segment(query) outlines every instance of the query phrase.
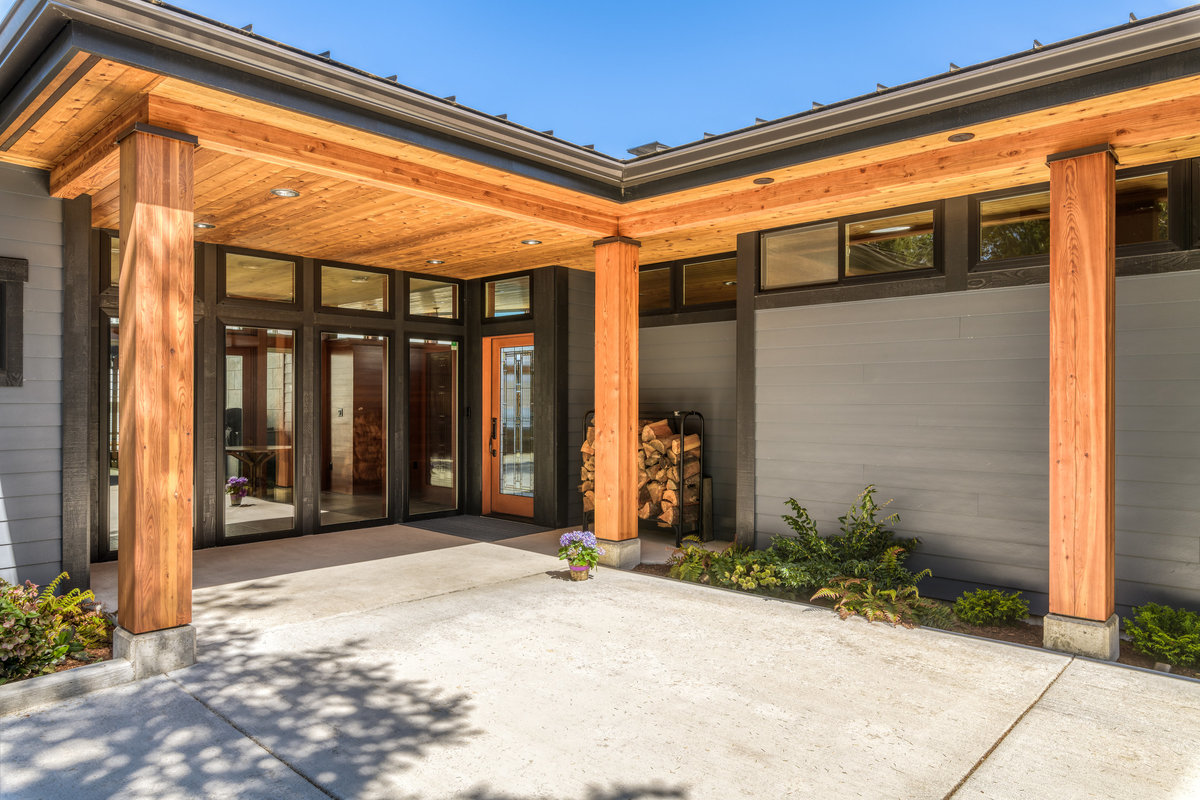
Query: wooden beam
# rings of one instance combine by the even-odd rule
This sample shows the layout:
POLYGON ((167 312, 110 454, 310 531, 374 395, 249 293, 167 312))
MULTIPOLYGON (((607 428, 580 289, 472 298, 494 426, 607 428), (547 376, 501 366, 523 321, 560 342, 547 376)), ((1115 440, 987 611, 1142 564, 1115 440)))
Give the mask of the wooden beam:
POLYGON ((327 140, 320 140, 270 125, 152 95, 150 99, 150 120, 154 125, 194 134, 205 148, 357 182, 366 185, 441 200, 507 217, 537 222, 592 236, 616 235, 618 228, 617 210, 605 213, 493 183, 382 155, 350 145, 327 140))
POLYGON ((1200 142, 1195 135, 1195 121, 1200 115, 1200 96, 1157 101, 1153 106, 1126 108, 1028 130, 1017 117, 1004 126, 994 123, 995 135, 958 144, 941 141, 938 146, 910 147, 889 158, 823 172, 818 171, 790 180, 778 180, 770 185, 738 189, 731 185, 726 193, 667 205, 660 199, 632 204, 621 216, 621 234, 645 240, 655 235, 680 235, 680 231, 691 231, 693 236, 717 226, 733 226, 742 230, 808 221, 957 195, 1044 181, 1044 154, 1083 147, 1101 138, 1111 140, 1126 167, 1200 154, 1200 142))
POLYGON ((637 466, 639 378, 638 257, 640 243, 620 237, 614 237, 595 243, 595 451, 595 532, 598 537, 615 541, 637 538, 637 466))
POLYGON ((1115 612, 1115 384, 1114 380, 1115 258, 1115 160, 1110 150, 1050 159, 1051 192, 1049 329, 1050 333, 1050 464, 1049 607, 1050 613, 1105 622, 1115 612))
POLYGON ((193 497, 193 145, 183 140, 135 131, 120 142, 121 185, 120 390, 121 479, 119 485, 118 623, 134 634, 185 625, 191 620, 193 497))
POLYGON ((111 182, 113 175, 119 171, 120 161, 116 138, 138 123, 146 123, 148 116, 147 99, 145 95, 132 98, 100 125, 93 133, 65 155, 51 173, 50 182, 51 195, 65 199, 72 199, 84 194, 93 194, 111 182))

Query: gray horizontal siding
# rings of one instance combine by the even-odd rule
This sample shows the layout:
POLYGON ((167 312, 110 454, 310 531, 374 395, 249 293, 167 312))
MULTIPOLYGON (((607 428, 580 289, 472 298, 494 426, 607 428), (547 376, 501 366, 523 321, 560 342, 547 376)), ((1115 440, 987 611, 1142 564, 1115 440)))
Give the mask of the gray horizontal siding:
POLYGON ((698 410, 705 418, 704 458, 706 473, 713 477, 713 513, 714 529, 718 538, 733 539, 736 482, 735 440, 736 406, 735 383, 736 378, 735 321, 640 328, 639 385, 641 406, 646 409, 665 410, 698 410))
MULTIPOLYGON (((761 311, 757 313, 756 516, 760 547, 787 528, 780 518, 790 496, 808 507, 824 533, 836 530, 838 518, 867 483, 874 483, 901 518, 898 531, 924 540, 913 565, 932 568, 937 579, 926 591, 952 594, 969 585, 997 585, 1025 590, 1044 609, 1048 516, 1048 288, 1037 286, 761 311)), ((1125 606, 1151 600, 1200 606, 1200 304, 1200 273, 1126 277, 1118 281, 1117 350, 1117 552, 1118 602, 1125 606)))
POLYGON ((582 441, 584 416, 594 407, 594 306, 595 300, 594 277, 592 273, 579 270, 568 270, 567 312, 568 316, 568 354, 567 361, 568 383, 567 399, 568 409, 568 428, 566 442, 569 451, 566 476, 568 524, 573 526, 582 522, 582 503, 579 491, 581 459, 579 448, 582 441))
POLYGON ((24 386, 0 388, 0 578, 10 581, 32 580, 42 584, 57 575, 61 567, 61 424, 63 236, 61 201, 49 197, 45 172, 0 165, 0 256, 26 258, 30 262, 29 279, 24 288, 24 386))

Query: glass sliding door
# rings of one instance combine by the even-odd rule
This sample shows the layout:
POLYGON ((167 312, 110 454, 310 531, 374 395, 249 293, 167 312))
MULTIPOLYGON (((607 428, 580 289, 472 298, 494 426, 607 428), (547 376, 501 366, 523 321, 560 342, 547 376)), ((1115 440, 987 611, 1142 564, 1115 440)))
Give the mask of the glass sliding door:
POLYGON ((322 379, 322 471, 319 504, 321 525, 333 525, 387 517, 387 440, 388 337, 331 333, 321 333, 322 379))
POLYGON ((409 435, 408 515, 414 515, 457 510, 459 506, 459 414, 459 344, 456 340, 409 339, 409 435))
POLYGON ((294 440, 295 384, 294 331, 247 327, 227 327, 225 333, 224 484, 240 487, 237 491, 225 494, 224 527, 223 532, 225 539, 289 531, 295 528, 293 444, 294 440))
POLYGON ((109 380, 108 386, 107 439, 103 487, 107 494, 107 546, 108 554, 116 553, 118 549, 119 493, 119 349, 119 322, 113 318, 108 325, 107 359, 109 380))

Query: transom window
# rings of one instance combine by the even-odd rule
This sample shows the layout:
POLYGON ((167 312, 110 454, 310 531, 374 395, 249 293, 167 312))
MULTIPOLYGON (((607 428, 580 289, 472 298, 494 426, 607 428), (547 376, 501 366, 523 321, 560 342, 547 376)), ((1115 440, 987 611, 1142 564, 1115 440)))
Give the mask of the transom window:
MULTIPOLYGON (((979 201, 978 262, 987 263, 1029 257, 1043 257, 1049 254, 1050 194, 1046 187, 1030 187, 997 196, 988 197, 979 201)), ((1116 182, 1116 202, 1115 237, 1117 246, 1170 242, 1169 215, 1170 172, 1164 171, 1118 178, 1116 182)))

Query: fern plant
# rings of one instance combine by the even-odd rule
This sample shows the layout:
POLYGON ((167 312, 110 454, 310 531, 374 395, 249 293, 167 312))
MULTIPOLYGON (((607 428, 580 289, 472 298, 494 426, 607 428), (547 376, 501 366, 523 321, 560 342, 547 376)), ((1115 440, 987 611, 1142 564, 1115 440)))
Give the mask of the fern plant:
POLYGON ((57 590, 62 581, 68 578, 68 573, 63 572, 50 583, 43 587, 37 601, 39 608, 49 613, 60 615, 64 623, 74 631, 74 639, 84 648, 92 648, 105 646, 111 643, 112 626, 108 619, 96 610, 94 593, 90 590, 73 589, 64 595, 58 595, 57 590))
POLYGON ((869 621, 883 620, 896 626, 913 627, 914 606, 920 599, 916 586, 906 586, 895 588, 880 588, 869 581, 860 578, 846 577, 835 580, 812 595, 812 600, 826 599, 835 601, 834 608, 843 620, 854 615, 863 616, 869 621))
POLYGON ((768 550, 777 563, 777 572, 783 584, 792 588, 825 587, 838 577, 862 578, 884 588, 897 588, 914 585, 923 577, 911 573, 904 565, 904 561, 919 544, 919 539, 897 538, 891 528, 900 521, 897 513, 880 516, 891 501, 881 504, 875 502, 875 485, 868 485, 845 515, 839 518, 841 533, 822 538, 808 512, 793 498, 785 502, 793 513, 782 517, 796 535, 776 537, 768 550))

